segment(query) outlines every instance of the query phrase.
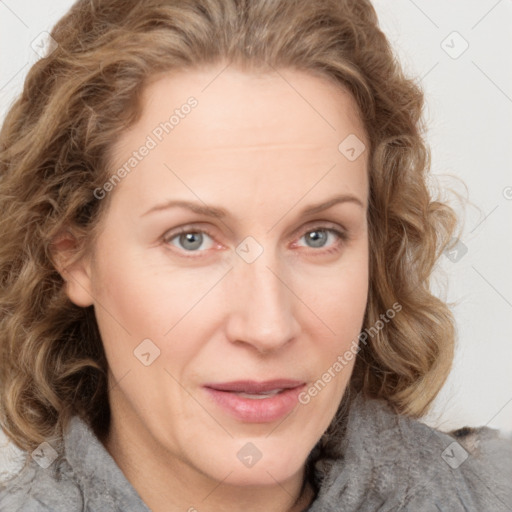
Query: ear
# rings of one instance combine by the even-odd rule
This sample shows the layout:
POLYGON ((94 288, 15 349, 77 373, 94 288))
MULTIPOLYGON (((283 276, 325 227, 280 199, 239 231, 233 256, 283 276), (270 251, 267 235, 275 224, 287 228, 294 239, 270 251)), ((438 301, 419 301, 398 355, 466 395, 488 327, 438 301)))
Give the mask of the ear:
POLYGON ((77 259, 78 248, 79 249, 76 237, 66 230, 59 233, 52 241, 50 246, 50 250, 55 268, 59 273, 65 282, 65 290, 68 297, 75 305, 82 307, 88 307, 94 303, 92 292, 91 273, 91 263, 89 255, 85 255, 77 259))

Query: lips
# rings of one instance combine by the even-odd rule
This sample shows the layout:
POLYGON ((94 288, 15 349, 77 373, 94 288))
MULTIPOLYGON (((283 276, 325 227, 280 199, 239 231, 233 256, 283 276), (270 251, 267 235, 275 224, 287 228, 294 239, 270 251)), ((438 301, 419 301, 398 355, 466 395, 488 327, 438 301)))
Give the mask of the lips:
POLYGON ((247 423, 263 423, 275 421, 290 413, 298 403, 298 396, 306 384, 302 381, 287 379, 275 379, 266 381, 255 381, 249 380, 207 384, 203 387, 210 399, 222 410, 238 420, 247 423))
POLYGON ((205 384, 206 387, 220 391, 237 392, 250 394, 254 394, 270 392, 276 390, 292 389, 305 383, 302 381, 286 379, 276 379, 261 382, 249 380, 229 382, 225 383, 205 384))

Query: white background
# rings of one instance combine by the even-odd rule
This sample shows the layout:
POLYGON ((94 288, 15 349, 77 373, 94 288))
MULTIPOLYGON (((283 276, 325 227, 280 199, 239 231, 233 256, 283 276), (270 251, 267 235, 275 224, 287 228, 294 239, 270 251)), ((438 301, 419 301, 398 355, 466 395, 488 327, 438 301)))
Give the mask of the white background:
MULTIPOLYGON (((416 78, 426 92, 427 104, 428 139, 432 152, 432 170, 439 178, 441 184, 467 196, 469 203, 455 205, 465 220, 460 239, 468 251, 454 262, 445 256, 440 259, 436 292, 452 303, 458 326, 458 346, 453 372, 425 422, 444 430, 469 425, 485 425, 512 432, 512 244, 511 240, 512 226, 512 68, 511 63, 512 33, 512 2, 508 0, 461 0, 448 2, 439 0, 374 0, 382 27, 394 46, 407 74, 416 78), (463 180, 467 190, 456 178, 463 180)), ((39 58, 29 45, 41 32, 50 29, 72 4, 70 0, 0 0, 0 120, 4 116, 14 98, 19 94, 28 68, 39 58)), ((0 457, 0 474, 5 465, 0 457)))

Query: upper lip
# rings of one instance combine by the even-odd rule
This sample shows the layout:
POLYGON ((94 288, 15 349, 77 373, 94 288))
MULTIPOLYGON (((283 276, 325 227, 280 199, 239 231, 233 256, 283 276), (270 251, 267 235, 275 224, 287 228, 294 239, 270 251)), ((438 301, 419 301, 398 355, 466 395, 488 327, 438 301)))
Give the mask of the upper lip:
POLYGON ((279 389, 292 389, 304 384, 304 381, 288 379, 276 379, 264 381, 243 380, 221 383, 212 383, 206 384, 203 386, 220 391, 256 393, 266 392, 279 389))

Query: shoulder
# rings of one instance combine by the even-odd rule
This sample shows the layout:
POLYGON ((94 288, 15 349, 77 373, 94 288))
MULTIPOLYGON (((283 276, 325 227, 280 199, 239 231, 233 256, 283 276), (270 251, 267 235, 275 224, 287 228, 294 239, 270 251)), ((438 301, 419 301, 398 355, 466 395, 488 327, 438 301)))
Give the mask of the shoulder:
MULTIPOLYGON (((499 431, 485 427, 472 428, 467 427, 451 432, 442 432, 419 421, 393 412, 388 405, 373 403, 374 410, 381 419, 384 432, 388 431, 390 446, 388 457, 394 456, 397 460, 394 464, 406 478, 408 487, 404 496, 404 502, 423 504, 424 502, 437 503, 441 510, 512 511, 512 441, 503 436, 499 431)), ((368 407, 372 411, 372 403, 368 407)))
POLYGON ((472 428, 467 427, 451 432, 442 432, 419 421, 396 413, 384 401, 359 397, 352 404, 339 460, 331 467, 329 476, 325 481, 331 489, 322 489, 323 493, 331 494, 331 503, 350 503, 354 510, 376 510, 385 503, 385 510, 408 511, 479 512, 483 511, 508 512, 512 511, 512 441, 495 430, 486 427, 472 428))
POLYGON ((122 509, 132 512, 150 512, 146 506, 88 424, 77 416, 70 418, 63 437, 50 443, 44 442, 30 454, 26 454, 26 463, 22 470, 12 478, 0 483, 0 511, 17 512, 97 512, 117 512, 122 509))
POLYGON ((512 510, 512 438, 501 433, 497 430, 486 427, 473 428, 469 427, 464 428, 449 432, 450 444, 442 451, 442 457, 451 470, 460 472, 469 491, 482 510, 512 510))
POLYGON ((80 489, 66 460, 58 457, 48 468, 44 462, 41 467, 28 453, 25 465, 16 473, 0 480, 0 510, 12 512, 73 512, 82 510, 82 495, 80 489))

